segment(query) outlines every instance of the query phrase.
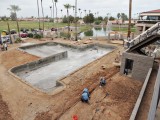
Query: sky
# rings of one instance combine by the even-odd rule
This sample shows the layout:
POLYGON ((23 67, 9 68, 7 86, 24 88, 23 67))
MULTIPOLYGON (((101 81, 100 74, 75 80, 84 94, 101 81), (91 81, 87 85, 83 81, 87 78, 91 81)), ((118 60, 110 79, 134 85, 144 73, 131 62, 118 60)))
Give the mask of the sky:
MULTIPOLYGON (((82 12, 82 16, 86 15, 85 14, 84 10, 87 10, 88 13, 90 9, 93 14, 98 12, 99 14, 99 16, 103 16, 103 17, 107 16, 107 14, 108 12, 110 16, 112 16, 116 17, 118 12, 122 13, 126 13, 128 16, 129 4, 129 0, 77 0, 78 2, 78 9, 80 8, 82 12)), ((37 0, 0 0, 0 16, 10 16, 10 11, 6 9, 10 7, 10 5, 18 5, 21 9, 17 14, 19 18, 24 17, 29 17, 33 16, 37 17, 37 0)), ((152 10, 159 9, 160 9, 160 1, 158 0, 132 0, 132 18, 134 18, 138 17, 138 13, 152 10)), ((62 17, 61 16, 66 14, 66 9, 64 8, 64 4, 76 5, 75 4, 75 0, 58 0, 57 6, 58 8, 58 17, 62 17), (63 10, 62 15, 61 13, 61 9, 63 10)), ((43 0, 44 15, 47 16, 48 14, 49 18, 51 16, 51 12, 49 6, 52 6, 52 0, 43 0)), ((70 14, 73 15, 73 11, 74 10, 70 9, 70 14)), ((80 15, 79 11, 78 10, 78 15, 80 15)), ((42 16, 41 14, 41 10, 40 12, 40 16, 42 16)), ((39 4, 40 2, 40 0, 39 0, 39 4)))

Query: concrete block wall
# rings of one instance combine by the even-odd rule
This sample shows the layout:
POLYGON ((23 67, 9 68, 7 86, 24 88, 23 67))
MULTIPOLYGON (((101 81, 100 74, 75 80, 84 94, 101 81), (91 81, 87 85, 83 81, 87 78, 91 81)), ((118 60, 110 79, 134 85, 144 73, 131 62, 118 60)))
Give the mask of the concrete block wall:
POLYGON ((138 80, 143 81, 144 81, 149 70, 149 69, 153 67, 154 59, 154 58, 142 55, 131 53, 124 52, 122 55, 121 64, 120 73, 123 74, 124 74, 125 65, 126 59, 130 59, 133 60, 133 66, 131 74, 131 77, 138 80))

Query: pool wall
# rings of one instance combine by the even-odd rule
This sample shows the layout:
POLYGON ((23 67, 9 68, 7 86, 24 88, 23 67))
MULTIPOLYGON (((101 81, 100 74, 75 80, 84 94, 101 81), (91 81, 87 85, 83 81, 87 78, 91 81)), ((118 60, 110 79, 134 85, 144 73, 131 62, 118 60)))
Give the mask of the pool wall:
MULTIPOLYGON (((55 62, 68 57, 67 51, 59 53, 48 57, 42 58, 38 60, 28 63, 18 66, 14 67, 9 70, 9 73, 15 77, 22 82, 26 84, 34 89, 35 89, 44 93, 46 93, 46 92, 43 91, 35 87, 28 82, 24 81, 21 77, 18 76, 18 73, 23 72, 25 72, 37 69, 46 65, 52 62, 55 62)), ((39 47, 45 45, 51 46, 56 45, 61 45, 61 46, 73 48, 78 50, 82 51, 84 50, 95 46, 110 49, 112 49, 110 53, 114 51, 117 47, 109 45, 95 44, 90 44, 78 46, 67 44, 55 42, 48 42, 46 43, 30 45, 21 47, 18 48, 18 50, 25 52, 25 49, 27 49, 35 47, 39 47)), ((64 84, 61 80, 71 75, 77 71, 85 67, 90 64, 91 64, 95 61, 88 63, 87 65, 83 66, 80 68, 74 71, 66 76, 61 78, 56 81, 56 89, 53 91, 49 93, 47 91, 47 95, 48 94, 52 94, 50 95, 56 94, 64 90, 66 87, 65 82, 64 84)), ((104 57, 105 55, 95 60, 96 61, 104 57)))

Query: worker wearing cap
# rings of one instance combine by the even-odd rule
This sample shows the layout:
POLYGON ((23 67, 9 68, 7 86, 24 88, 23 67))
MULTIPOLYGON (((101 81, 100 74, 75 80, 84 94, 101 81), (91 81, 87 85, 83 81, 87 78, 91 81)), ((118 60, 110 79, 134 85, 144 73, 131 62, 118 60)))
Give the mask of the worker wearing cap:
POLYGON ((90 96, 89 92, 87 88, 86 87, 83 91, 81 98, 81 101, 84 102, 88 102, 88 101, 90 97, 90 96))

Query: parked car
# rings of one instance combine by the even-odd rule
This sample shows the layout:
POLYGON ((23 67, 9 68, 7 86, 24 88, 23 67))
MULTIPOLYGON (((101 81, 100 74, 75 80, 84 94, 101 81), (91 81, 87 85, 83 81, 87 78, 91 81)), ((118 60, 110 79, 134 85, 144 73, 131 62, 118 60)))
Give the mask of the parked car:
POLYGON ((29 35, 26 33, 20 33, 20 37, 25 38, 29 35))
POLYGON ((57 29, 55 28, 51 28, 51 31, 57 31, 57 29))
POLYGON ((11 29, 13 30, 10 30, 11 34, 16 34, 17 33, 15 29, 11 29))
POLYGON ((19 30, 24 33, 27 33, 29 30, 30 29, 22 28, 19 30))
POLYGON ((8 35, 9 34, 7 30, 4 30, 0 33, 3 35, 8 35))

